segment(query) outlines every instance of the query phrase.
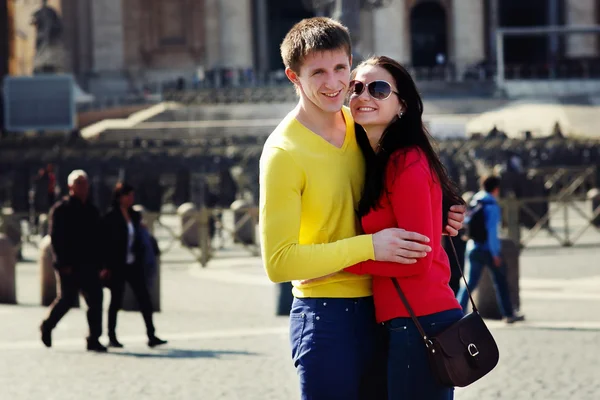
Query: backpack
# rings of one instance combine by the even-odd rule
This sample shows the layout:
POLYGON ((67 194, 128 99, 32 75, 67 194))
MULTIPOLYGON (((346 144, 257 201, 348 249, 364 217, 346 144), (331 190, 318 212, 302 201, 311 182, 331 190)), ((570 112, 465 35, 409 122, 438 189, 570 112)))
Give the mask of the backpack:
POLYGON ((487 240, 487 232, 485 220, 485 204, 490 204, 480 199, 475 205, 468 210, 465 219, 466 236, 477 243, 485 243, 487 240))

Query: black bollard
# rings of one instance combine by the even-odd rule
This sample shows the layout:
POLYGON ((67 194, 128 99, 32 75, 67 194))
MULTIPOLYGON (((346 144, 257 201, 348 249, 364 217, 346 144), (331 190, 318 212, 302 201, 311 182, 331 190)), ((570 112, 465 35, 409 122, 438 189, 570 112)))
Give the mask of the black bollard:
MULTIPOLYGON (((593 216, 596 210, 600 210, 600 189, 590 189, 587 194, 588 200, 592 201, 591 202, 591 206, 592 214, 593 216)), ((598 211, 598 214, 591 219, 591 224, 600 229, 600 211, 598 211)))
POLYGON ((291 282, 284 282, 276 285, 277 300, 276 315, 279 316, 289 316, 292 304, 294 297, 292 293, 292 286, 291 282))
POLYGON ((0 303, 7 304, 16 304, 17 300, 16 299, 16 254, 15 249, 10 239, 1 233, 0 235, 0 303))
MULTIPOLYGON (((496 293, 491 277, 490 268, 496 268, 493 266, 486 266, 483 272, 475 294, 475 302, 482 317, 492 319, 501 319, 502 317, 498 304, 496 293)), ((519 248, 510 239, 501 239, 501 253, 507 268, 506 274, 512 305, 514 310, 520 309, 519 282, 519 248)))

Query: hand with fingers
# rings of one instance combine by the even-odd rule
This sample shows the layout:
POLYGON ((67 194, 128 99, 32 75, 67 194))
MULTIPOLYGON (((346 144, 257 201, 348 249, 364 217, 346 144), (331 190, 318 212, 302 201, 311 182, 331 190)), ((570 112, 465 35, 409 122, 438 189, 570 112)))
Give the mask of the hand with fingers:
POLYGON ((412 264, 416 263, 418 258, 423 258, 432 250, 430 246, 426 244, 431 240, 427 237, 416 232, 412 232, 399 228, 389 228, 373 234, 373 243, 375 258, 376 261, 382 261, 395 262, 403 264, 412 264))
POLYGON ((465 217, 466 210, 466 206, 462 205, 453 205, 448 213, 448 221, 446 226, 444 230, 444 235, 457 236, 459 232, 462 228, 465 217))

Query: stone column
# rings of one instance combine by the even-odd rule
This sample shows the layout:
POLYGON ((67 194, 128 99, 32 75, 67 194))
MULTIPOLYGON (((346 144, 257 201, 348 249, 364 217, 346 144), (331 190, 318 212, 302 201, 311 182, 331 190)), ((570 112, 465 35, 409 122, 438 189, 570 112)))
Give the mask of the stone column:
POLYGON ((14 61, 13 51, 11 49, 14 44, 15 38, 14 40, 13 6, 12 2, 4 2, 0 2, 0 79, 9 74, 13 69, 11 65, 14 61))
MULTIPOLYGON (((76 38, 73 38, 73 66, 75 74, 81 79, 85 76, 92 70, 93 66, 92 22, 92 17, 91 13, 92 5, 90 0, 77 0, 73 6, 74 10, 72 11, 74 15, 73 28, 76 32, 76 38)), ((83 83, 87 85, 84 81, 83 83)))
POLYGON ((360 13, 361 39, 360 50, 364 58, 375 53, 374 30, 374 18, 372 10, 368 10, 362 9, 360 13))
POLYGON ((205 5, 205 20, 204 18, 205 26, 205 44, 206 52, 205 67, 208 69, 212 69, 219 66, 220 62, 220 39, 219 18, 220 0, 205 0, 204 7, 205 5))
POLYGON ((465 70, 468 66, 479 62, 485 59, 484 9, 483 0, 461 0, 452 2, 452 12, 453 30, 452 47, 454 51, 453 61, 456 67, 456 76, 459 81, 462 81, 465 70))
POLYGON ((409 19, 409 14, 407 10, 406 0, 392 0, 389 6, 380 8, 373 11, 373 31, 374 53, 378 55, 386 55, 398 61, 403 64, 411 64, 411 58, 409 19))
MULTIPOLYGON (((548 63, 550 67, 550 76, 553 80, 556 76, 556 63, 559 57, 559 49, 560 43, 558 34, 550 34, 548 37, 548 63)), ((547 0, 548 9, 547 20, 549 26, 560 26, 559 15, 560 11, 559 8, 559 0, 547 0)))
POLYGON ((92 38, 94 71, 100 72, 111 71, 122 71, 124 67, 124 48, 123 9, 122 0, 105 0, 91 2, 92 32, 92 38))
POLYGON ((220 10, 219 16, 220 36, 220 57, 223 66, 229 68, 251 68, 253 64, 252 59, 253 50, 252 46, 251 7, 251 0, 222 0, 219 2, 220 10))
MULTIPOLYGON (((566 0, 566 25, 595 25, 597 12, 596 8, 598 3, 596 0, 566 0)), ((566 52, 568 57, 576 58, 581 57, 593 57, 598 55, 598 34, 570 34, 566 36, 566 52)))
POLYGON ((489 35, 488 39, 489 53, 489 58, 490 62, 496 62, 496 33, 499 26, 499 0, 489 0, 489 7, 488 11, 489 15, 489 35))
POLYGON ((267 27, 268 25, 268 7, 267 0, 255 0, 255 4, 256 10, 255 9, 256 20, 255 24, 256 30, 255 32, 257 36, 257 70, 263 73, 269 71, 269 40, 267 27))

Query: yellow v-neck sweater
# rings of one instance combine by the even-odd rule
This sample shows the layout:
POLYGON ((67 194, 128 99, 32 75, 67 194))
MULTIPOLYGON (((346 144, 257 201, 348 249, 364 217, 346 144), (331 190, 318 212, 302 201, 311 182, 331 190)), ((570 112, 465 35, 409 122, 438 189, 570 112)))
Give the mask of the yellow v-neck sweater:
POLYGON ((371 295, 371 278, 367 275, 355 275, 340 270, 357 263, 375 258, 371 235, 357 235, 357 221, 355 213, 364 183, 364 160, 356 141, 354 123, 348 109, 344 107, 342 111, 346 122, 346 137, 340 149, 308 129, 293 117, 289 115, 282 121, 266 141, 260 161, 260 216, 261 248, 264 265, 269 278, 275 282, 293 281, 295 297, 355 298, 371 295), (300 280, 313 280, 303 285, 300 280))

